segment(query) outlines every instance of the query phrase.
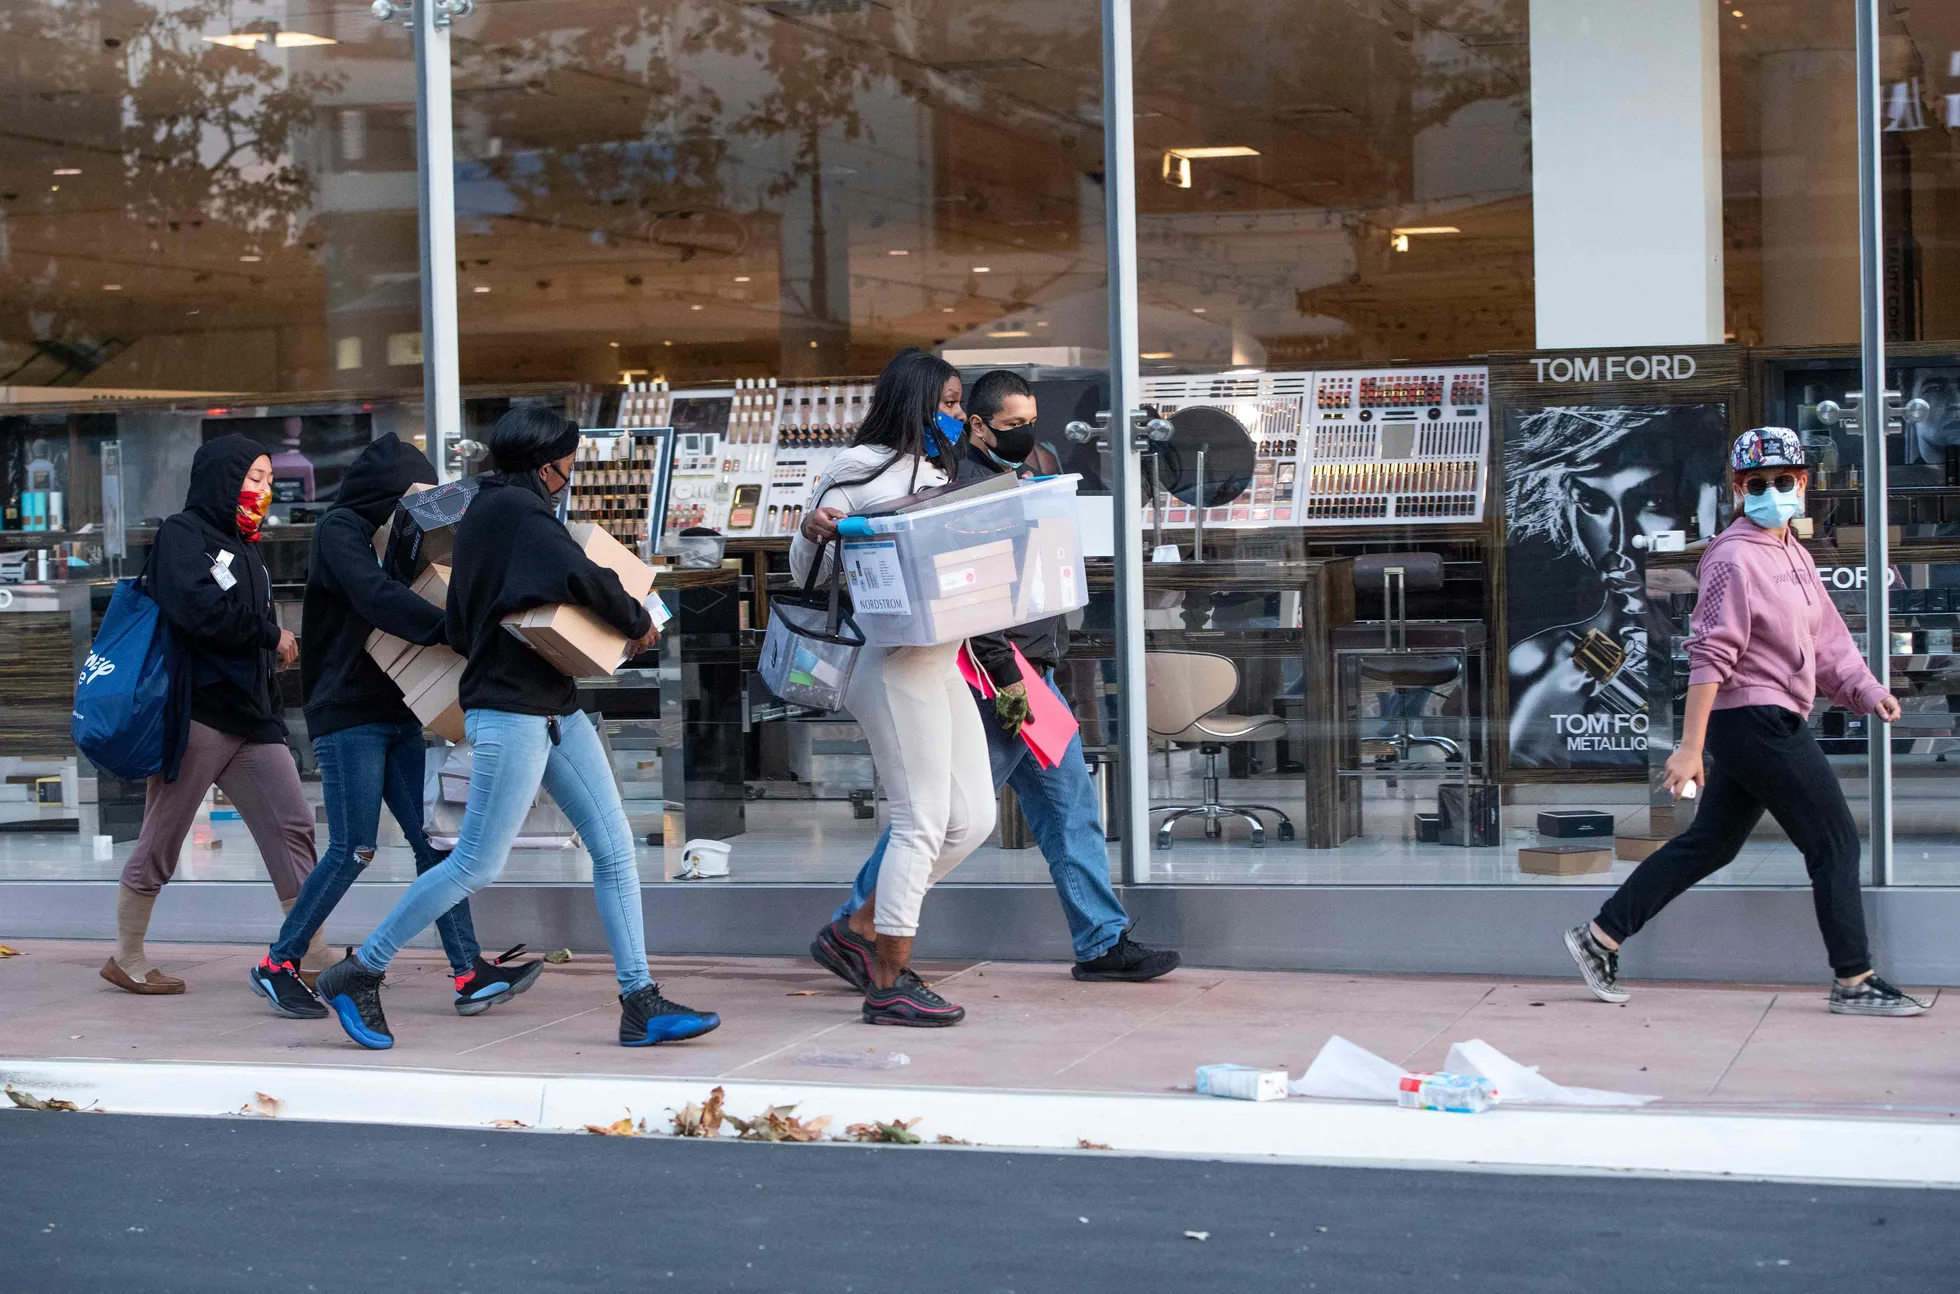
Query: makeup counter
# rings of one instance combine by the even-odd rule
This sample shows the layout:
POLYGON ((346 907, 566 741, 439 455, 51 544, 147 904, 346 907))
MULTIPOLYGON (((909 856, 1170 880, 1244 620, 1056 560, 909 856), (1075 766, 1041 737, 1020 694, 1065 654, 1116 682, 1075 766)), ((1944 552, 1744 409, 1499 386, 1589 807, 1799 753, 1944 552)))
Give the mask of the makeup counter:
MULTIPOLYGON (((1725 447, 1738 430, 1767 421, 1798 427, 1819 466, 1810 501, 1811 547, 1855 634, 1862 631, 1862 440, 1829 415, 1857 378, 1853 352, 1690 347, 1650 353, 1529 352, 1446 363, 1146 376, 1143 400, 1169 432, 1147 458, 1145 612, 1149 668, 1182 680, 1193 656, 1222 661, 1228 686, 1207 710, 1257 721, 1258 739, 1208 742, 1152 711, 1152 804, 1253 803, 1284 812, 1260 814, 1267 838, 1327 849, 1364 834, 1435 844, 1497 845, 1506 806, 1651 808, 1651 833, 1678 828, 1653 792, 1686 688, 1681 652, 1699 548, 1728 520, 1725 447)), ((787 548, 817 477, 857 430, 873 380, 746 377, 723 384, 466 390, 466 436, 477 436, 518 400, 558 406, 587 427, 567 505, 663 567, 656 585, 676 617, 657 652, 584 689, 606 735, 637 832, 652 842, 741 835, 757 801, 834 800, 867 819, 878 812, 869 752, 848 716, 805 713, 770 696, 754 671, 771 592, 788 587, 787 548)), ((275 502, 263 549, 287 623, 296 630, 311 527, 359 447, 388 429, 421 444, 420 392, 282 397, 261 405, 128 400, 0 409, 9 485, 0 544, 0 672, 7 680, 0 753, 12 782, 44 798, 59 778, 61 816, 97 815, 102 834, 133 837, 142 788, 96 783, 67 740, 67 694, 116 576, 139 572, 156 520, 181 505, 190 455, 207 436, 240 430, 263 439, 275 461, 275 502)), ((1930 408, 1890 436, 1894 676, 1908 711, 1894 738, 1901 779, 1938 777, 1960 739, 1960 410, 1960 356, 1906 349, 1896 379, 1930 408)), ((1108 383, 1097 371, 1016 367, 1036 386, 1038 445, 1080 480, 1091 603, 1071 621, 1071 657, 1056 682, 1075 712, 1091 769, 1104 778, 1126 745, 1113 728, 1113 634, 1105 414, 1108 383)), ((1813 722, 1850 779, 1863 766, 1863 720, 1821 707, 1813 722)), ((282 675, 295 737, 303 735, 296 670, 282 675)), ((1028 844, 1018 813, 1003 813, 1002 844, 1028 844)), ((1189 705, 1210 694, 1180 682, 1189 705)))

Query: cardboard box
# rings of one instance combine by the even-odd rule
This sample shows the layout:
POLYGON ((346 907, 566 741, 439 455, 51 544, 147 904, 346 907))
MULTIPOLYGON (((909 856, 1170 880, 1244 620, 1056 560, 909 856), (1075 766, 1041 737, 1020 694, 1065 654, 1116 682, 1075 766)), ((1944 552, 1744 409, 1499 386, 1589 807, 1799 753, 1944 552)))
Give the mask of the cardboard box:
POLYGON ((1002 588, 1012 585, 1017 577, 1012 540, 999 540, 964 548, 938 553, 932 556, 937 585, 932 595, 941 599, 985 589, 1002 588))
POLYGON ((1024 623, 1073 605, 1080 560, 1080 544, 1074 520, 1062 517, 1040 519, 1032 528, 1024 557, 1016 604, 1016 618, 1024 623))
POLYGON ((1613 851, 1599 844, 1559 844, 1524 847, 1518 851, 1519 870, 1538 875, 1576 875, 1611 871, 1613 851))
POLYGON ((1616 822, 1611 814, 1595 810, 1542 810, 1537 815, 1537 830, 1540 835, 1560 839, 1605 837, 1613 834, 1616 822))
POLYGON ((423 648, 423 653, 433 659, 434 664, 413 693, 404 692, 405 702, 426 729, 452 742, 461 742, 465 738, 464 713, 459 700, 460 678, 466 664, 465 659, 445 646, 423 648))
MULTIPOLYGON (((627 638, 587 609, 568 605, 540 606, 504 617, 502 625, 511 633, 569 677, 593 677, 613 674, 621 665, 627 638)), ((628 595, 641 602, 653 591, 654 571, 604 529, 591 523, 574 523, 567 528, 589 558, 617 573, 628 595)))
POLYGON ((452 663, 463 658, 445 646, 418 647, 413 653, 403 658, 389 674, 405 699, 413 696, 432 678, 438 675, 452 663))
MULTIPOLYGON (((393 532, 393 514, 377 528, 373 541, 373 545, 377 560, 384 560, 393 532)), ((404 498, 431 488, 422 482, 410 485, 404 493, 404 498)))
POLYGON ((1615 835, 1614 852, 1617 858, 1630 861, 1644 861, 1674 837, 1664 834, 1635 833, 1615 835))
POLYGON ((1006 587, 990 587, 952 597, 933 599, 926 608, 935 636, 944 641, 996 631, 1014 622, 1014 604, 1006 587))
POLYGON ((418 649, 417 645, 375 628, 366 639, 366 650, 375 663, 386 672, 392 673, 395 668, 402 664, 409 655, 418 649))
POLYGON ((438 563, 429 565, 411 584, 411 589, 432 605, 446 608, 451 569, 448 565, 438 563))

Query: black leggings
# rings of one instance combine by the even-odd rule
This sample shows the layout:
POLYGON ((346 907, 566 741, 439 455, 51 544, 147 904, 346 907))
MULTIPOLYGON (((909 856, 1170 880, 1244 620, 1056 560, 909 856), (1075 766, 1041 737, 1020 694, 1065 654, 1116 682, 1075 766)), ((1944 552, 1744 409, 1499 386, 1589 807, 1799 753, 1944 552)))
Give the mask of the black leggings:
POLYGON ((1701 805, 1690 827, 1643 862, 1603 905, 1596 922, 1616 942, 1630 938, 1677 896, 1733 860, 1766 809, 1802 852, 1812 885, 1816 914, 1834 974, 1846 979, 1871 970, 1860 887, 1861 848, 1857 830, 1835 774, 1801 716, 1777 705, 1715 710, 1710 716, 1706 744, 1708 765, 1701 805))

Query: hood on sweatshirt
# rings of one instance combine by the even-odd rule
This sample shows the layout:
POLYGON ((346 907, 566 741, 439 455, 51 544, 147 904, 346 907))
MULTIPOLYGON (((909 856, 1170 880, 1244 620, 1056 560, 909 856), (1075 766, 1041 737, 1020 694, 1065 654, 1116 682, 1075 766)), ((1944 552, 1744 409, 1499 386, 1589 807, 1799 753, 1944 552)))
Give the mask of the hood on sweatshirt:
POLYGON ((363 449, 344 473, 333 507, 350 509, 375 527, 390 517, 404 493, 413 484, 434 485, 438 479, 435 469, 423 452, 390 432, 376 439, 363 449))
POLYGON ((270 456, 270 452, 257 441, 240 434, 229 434, 203 442, 194 455, 184 509, 224 536, 236 536, 239 495, 247 475, 256 459, 270 456))

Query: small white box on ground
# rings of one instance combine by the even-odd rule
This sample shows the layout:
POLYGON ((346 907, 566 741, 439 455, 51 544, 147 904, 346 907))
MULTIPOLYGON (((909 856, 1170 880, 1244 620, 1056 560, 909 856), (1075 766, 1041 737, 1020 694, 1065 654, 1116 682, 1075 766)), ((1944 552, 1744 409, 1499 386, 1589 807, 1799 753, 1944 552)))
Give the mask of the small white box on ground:
POLYGON ((1263 1101, 1283 1099, 1287 1096, 1288 1076, 1284 1070, 1263 1070, 1255 1067, 1235 1064, 1214 1064, 1197 1067, 1197 1090, 1199 1094, 1242 1100, 1263 1101))

